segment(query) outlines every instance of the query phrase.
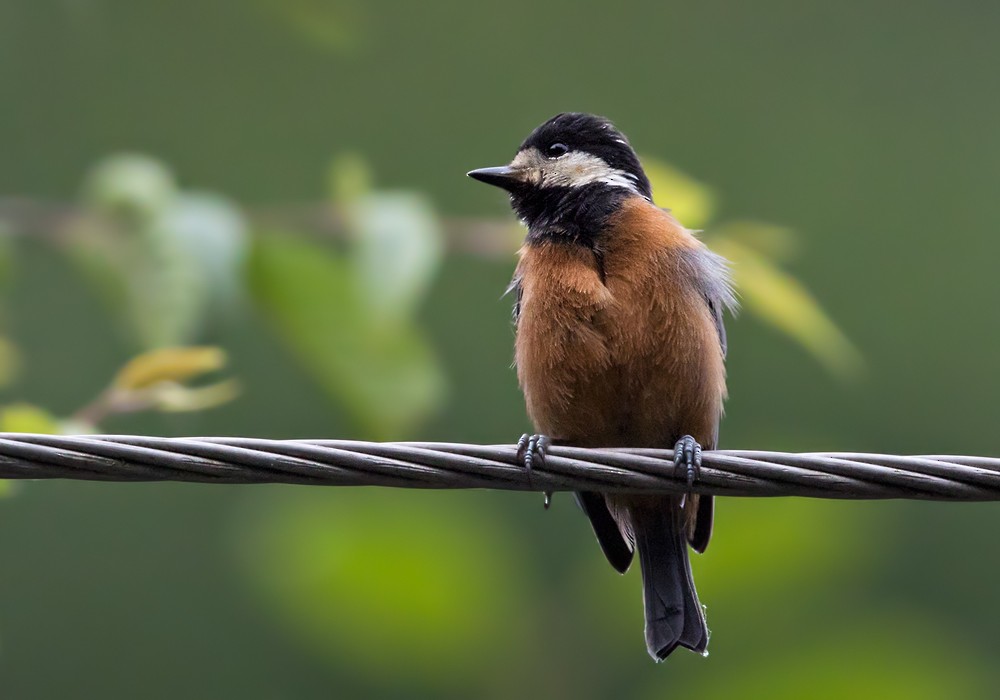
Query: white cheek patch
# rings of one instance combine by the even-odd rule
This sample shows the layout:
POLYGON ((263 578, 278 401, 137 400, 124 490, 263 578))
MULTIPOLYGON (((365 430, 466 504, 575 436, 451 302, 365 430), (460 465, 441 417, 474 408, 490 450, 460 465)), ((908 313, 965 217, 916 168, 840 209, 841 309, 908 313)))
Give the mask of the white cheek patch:
POLYGON ((524 172, 524 179, 540 187, 580 187, 594 183, 600 183, 633 191, 638 192, 635 179, 630 173, 612 167, 601 158, 583 151, 572 151, 558 158, 552 159, 546 158, 536 149, 529 149, 518 154, 510 166, 524 172))

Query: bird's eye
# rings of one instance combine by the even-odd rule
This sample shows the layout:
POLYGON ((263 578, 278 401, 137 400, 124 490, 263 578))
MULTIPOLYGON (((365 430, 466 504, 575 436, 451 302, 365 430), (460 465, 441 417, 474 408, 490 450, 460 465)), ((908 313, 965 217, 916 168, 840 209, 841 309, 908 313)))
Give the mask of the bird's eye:
POLYGON ((562 143, 554 143, 547 147, 546 152, 547 157, 552 158, 557 158, 565 154, 569 151, 569 147, 562 143))

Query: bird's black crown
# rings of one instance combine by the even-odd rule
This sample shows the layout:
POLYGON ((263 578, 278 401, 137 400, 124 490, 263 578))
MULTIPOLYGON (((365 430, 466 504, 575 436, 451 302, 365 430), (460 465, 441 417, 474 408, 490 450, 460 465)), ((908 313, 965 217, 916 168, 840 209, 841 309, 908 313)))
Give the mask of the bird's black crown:
POLYGON ((596 244, 607 222, 625 199, 631 196, 641 196, 651 199, 651 185, 634 151, 623 134, 607 118, 581 113, 562 113, 552 118, 534 130, 520 147, 519 154, 536 151, 546 160, 551 160, 553 169, 565 158, 572 158, 577 151, 598 158, 605 164, 610 176, 619 179, 617 183, 600 178, 581 184, 554 185, 546 183, 524 182, 509 189, 512 208, 529 229, 528 241, 551 240, 572 241, 591 246, 596 244))
POLYGON ((651 199, 651 186, 638 158, 625 136, 607 118, 591 114, 567 112, 556 115, 535 129, 522 144, 518 151, 533 147, 544 155, 556 157, 561 154, 551 151, 552 147, 562 147, 570 151, 582 151, 600 158, 612 168, 625 172, 634 179, 637 192, 651 199))

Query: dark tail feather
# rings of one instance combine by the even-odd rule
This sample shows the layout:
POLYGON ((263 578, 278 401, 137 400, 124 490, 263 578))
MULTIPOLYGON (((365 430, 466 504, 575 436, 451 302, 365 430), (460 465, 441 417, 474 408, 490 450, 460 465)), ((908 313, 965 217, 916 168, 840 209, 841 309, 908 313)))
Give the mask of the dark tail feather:
POLYGON ((695 521, 688 539, 692 548, 699 553, 704 553, 708 545, 712 535, 714 515, 714 496, 708 495, 693 496, 688 494, 689 501, 697 498, 697 507, 695 521))
POLYGON ((688 559, 686 528, 679 498, 665 499, 661 507, 633 512, 633 523, 642 572, 645 608, 645 635, 649 654, 656 660, 663 660, 679 645, 703 654, 707 647, 709 634, 703 610, 697 596, 688 559))
POLYGON ((578 503, 590 520, 595 534, 606 557, 613 567, 620 573, 625 573, 628 569, 633 558, 633 549, 623 535, 617 523, 609 511, 607 503, 603 494, 592 492, 576 492, 576 498, 578 503))

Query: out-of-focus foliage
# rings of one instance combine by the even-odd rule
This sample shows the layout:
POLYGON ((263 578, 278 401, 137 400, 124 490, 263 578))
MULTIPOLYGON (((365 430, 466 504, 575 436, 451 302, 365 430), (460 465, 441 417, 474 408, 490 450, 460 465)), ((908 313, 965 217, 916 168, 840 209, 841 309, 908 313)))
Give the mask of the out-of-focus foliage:
POLYGON ((258 504, 245 521, 239 542, 245 567, 279 618, 333 659, 350 658, 353 674, 384 686, 405 687, 413 682, 450 689, 473 686, 477 679, 493 674, 493 651, 516 644, 520 631, 515 620, 528 592, 506 574, 524 565, 524 558, 500 519, 449 500, 444 508, 441 494, 355 493, 291 493, 258 504))
POLYGON ((230 312, 238 295, 240 271, 248 244, 246 226, 237 208, 220 196, 179 190, 169 169, 147 156, 128 154, 113 156, 94 167, 85 182, 83 200, 88 209, 101 218, 96 221, 86 220, 70 240, 77 261, 123 320, 124 330, 144 349, 183 344, 191 341, 202 329, 212 308, 230 312))
MULTIPOLYGON (((22 432, 48 434, 59 432, 59 425, 57 420, 44 409, 25 403, 15 403, 0 407, 0 432, 22 432)), ((0 497, 8 496, 16 491, 18 483, 14 481, 0 479, 0 497)))
MULTIPOLYGON (((239 392, 238 382, 230 379, 199 387, 186 386, 185 382, 224 368, 226 361, 226 354, 216 347, 177 347, 153 351, 134 357, 121 368, 108 387, 90 402, 69 417, 61 419, 41 407, 23 401, 0 406, 0 432, 50 434, 84 434, 96 432, 100 423, 117 414, 154 410, 165 412, 196 412, 216 407, 235 399, 239 392)), ((10 482, 0 480, 0 496, 9 493, 13 487, 10 482)))
POLYGON ((206 373, 221 369, 226 363, 226 355, 220 348, 210 347, 189 347, 187 348, 167 348, 146 353, 132 359, 117 373, 112 383, 114 389, 125 391, 143 390, 165 382, 182 382, 206 373))
POLYGON ((202 411, 222 405, 237 397, 240 387, 234 379, 227 379, 200 386, 188 386, 187 382, 222 369, 227 361, 225 353, 217 347, 176 347, 151 351, 132 358, 117 373, 110 384, 92 400, 66 419, 56 419, 40 408, 26 404, 15 404, 6 408, 0 419, 0 427, 10 432, 61 433, 67 434, 96 432, 100 424, 112 416, 151 410, 173 413, 202 411))
POLYGON ((121 154, 109 157, 96 165, 87 176, 83 190, 84 200, 100 211, 110 216, 122 219, 137 226, 144 226, 155 222, 172 203, 177 194, 177 186, 173 175, 160 161, 138 154, 121 154))
POLYGON ((668 163, 644 153, 642 162, 653 189, 653 193, 657 204, 670 210, 678 220, 691 229, 700 230, 711 222, 715 214, 716 206, 716 195, 708 186, 696 180, 668 163))
POLYGON ((228 379, 197 387, 186 386, 184 382, 224 368, 227 360, 225 353, 217 347, 175 347, 151 351, 133 358, 116 375, 110 387, 99 400, 106 411, 111 413, 152 408, 166 412, 194 412, 216 407, 233 400, 239 394, 239 385, 234 379, 228 379))
POLYGON ((195 387, 187 386, 185 382, 222 369, 227 361, 226 353, 216 347, 174 347, 150 351, 131 359, 117 374, 108 388, 94 401, 75 415, 75 419, 95 425, 109 415, 153 409, 164 412, 194 412, 216 407, 235 399, 239 393, 239 384, 233 378, 195 387))
POLYGON ((256 298, 295 353, 330 394, 341 399, 365 434, 380 438, 404 434, 429 414, 442 398, 444 377, 422 333, 411 322, 385 323, 361 292, 358 270, 347 261, 305 241, 289 236, 272 235, 258 240, 251 266, 251 282, 256 298))
POLYGON ((787 261, 793 251, 795 237, 789 230, 772 225, 745 221, 713 222, 716 198, 711 189, 659 159, 646 156, 643 161, 659 205, 670 209, 681 222, 693 229, 707 228, 706 241, 714 250, 730 260, 737 290, 744 308, 802 345, 830 371, 845 379, 857 377, 863 365, 860 354, 814 298, 800 282, 777 265, 777 261, 787 261))
POLYGON ((20 432, 29 433, 52 434, 59 432, 59 425, 57 419, 43 409, 26 403, 15 403, 0 407, 0 432, 20 432))
POLYGON ((733 222, 713 230, 712 244, 715 250, 734 261, 734 277, 745 307, 762 319, 799 342, 831 371, 844 378, 855 378, 864 366, 860 354, 837 326, 823 311, 815 299, 800 281, 778 267, 763 252, 744 243, 744 239, 770 227, 748 222, 733 222))
POLYGON ((352 286, 356 287, 358 296, 366 306, 373 323, 386 326, 396 326, 406 323, 423 301, 439 269, 444 252, 440 222, 425 197, 409 192, 378 192, 372 188, 372 176, 363 159, 356 155, 346 154, 335 159, 330 171, 329 182, 332 202, 340 208, 351 244, 349 263, 352 268, 352 286))
POLYGON ((253 258, 250 281, 255 297, 285 340, 331 395, 343 403, 365 434, 385 439, 407 434, 433 413, 444 397, 445 377, 434 353, 414 318, 439 268, 444 249, 439 221, 424 198, 412 193, 389 193, 372 190, 369 170, 358 156, 341 156, 330 170, 331 201, 339 207, 349 240, 339 253, 290 234, 259 236, 253 258))

